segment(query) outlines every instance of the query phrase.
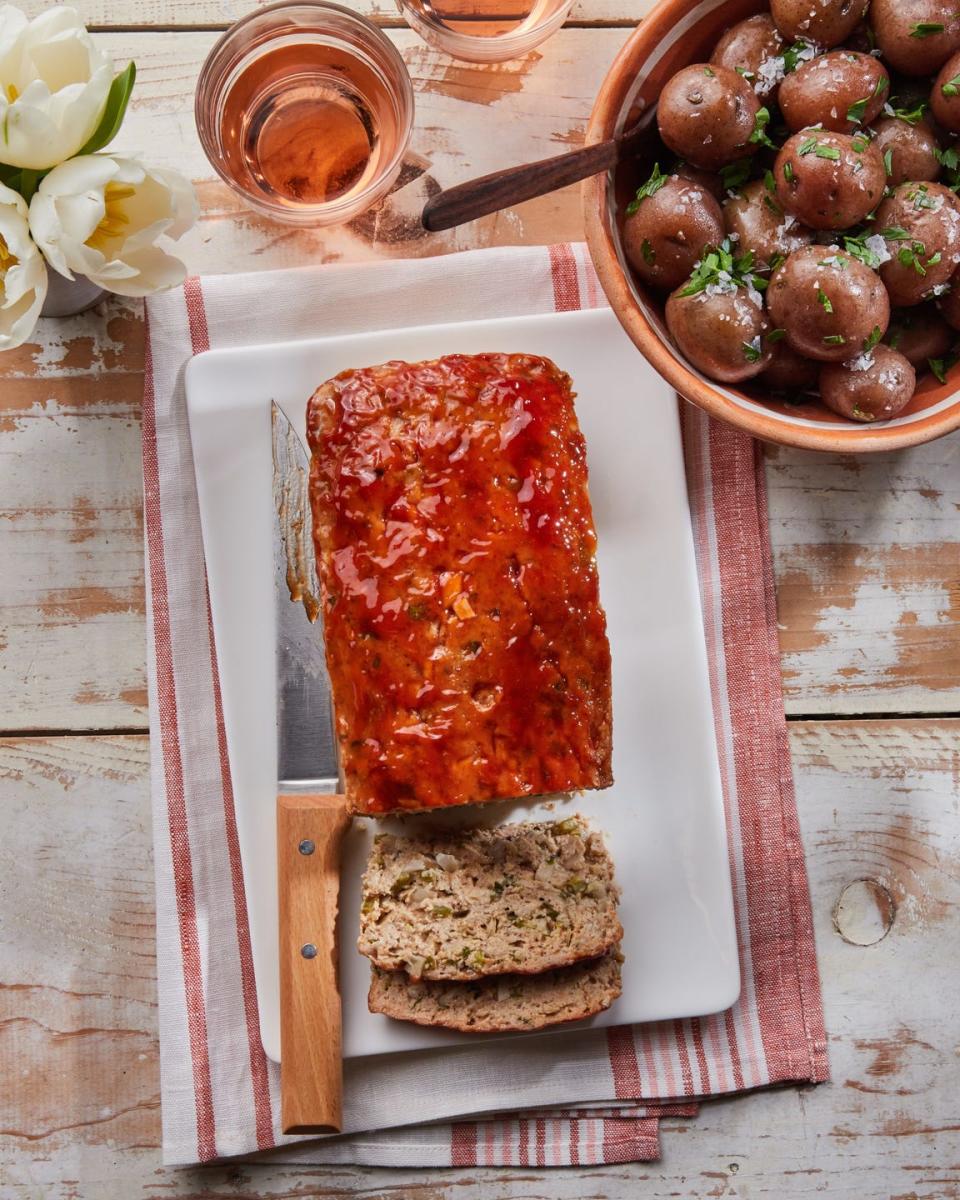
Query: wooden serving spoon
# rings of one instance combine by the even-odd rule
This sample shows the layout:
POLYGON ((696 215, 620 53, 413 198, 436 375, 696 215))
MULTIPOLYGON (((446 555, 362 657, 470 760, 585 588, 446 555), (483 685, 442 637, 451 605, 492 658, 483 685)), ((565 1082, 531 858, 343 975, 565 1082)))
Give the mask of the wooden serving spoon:
POLYGON ((439 232, 553 191, 615 167, 626 158, 636 156, 653 122, 657 106, 651 106, 631 128, 618 136, 603 142, 536 162, 498 171, 442 191, 427 202, 422 213, 422 224, 429 232, 439 232))

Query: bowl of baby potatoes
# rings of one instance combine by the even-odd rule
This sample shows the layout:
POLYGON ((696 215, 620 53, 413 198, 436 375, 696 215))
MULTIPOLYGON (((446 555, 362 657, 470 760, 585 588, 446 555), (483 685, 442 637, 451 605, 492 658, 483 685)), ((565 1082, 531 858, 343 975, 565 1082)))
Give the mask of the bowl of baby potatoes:
POLYGON ((624 45, 598 96, 587 134, 588 145, 628 133, 630 150, 615 170, 587 181, 583 190, 587 239, 604 290, 626 331, 653 366, 690 402, 763 440, 811 449, 855 453, 889 450, 924 443, 960 426, 960 7, 955 0, 675 0, 663 0, 624 45))

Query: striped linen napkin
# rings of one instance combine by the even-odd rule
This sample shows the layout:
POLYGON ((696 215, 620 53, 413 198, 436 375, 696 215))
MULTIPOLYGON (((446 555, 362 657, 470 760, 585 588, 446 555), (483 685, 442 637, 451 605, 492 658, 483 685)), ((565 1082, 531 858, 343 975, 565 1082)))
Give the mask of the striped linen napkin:
POLYGON ((438 258, 189 279, 181 289, 149 299, 143 437, 150 705, 164 1160, 170 1164, 204 1161, 276 1147, 284 1161, 408 1165, 561 1165, 648 1160, 657 1157, 660 1116, 693 1114, 696 1099, 790 1081, 822 1081, 829 1071, 807 882, 792 782, 782 699, 763 472, 752 440, 684 405, 683 430, 729 837, 743 989, 733 1009, 707 1018, 539 1037, 511 1044, 509 1073, 502 1072, 502 1049, 482 1045, 348 1061, 345 1071, 345 1136, 327 1140, 283 1138, 278 1131, 279 1073, 262 1048, 183 386, 184 363, 209 348, 419 324, 597 307, 605 302, 583 245, 480 250, 438 258))

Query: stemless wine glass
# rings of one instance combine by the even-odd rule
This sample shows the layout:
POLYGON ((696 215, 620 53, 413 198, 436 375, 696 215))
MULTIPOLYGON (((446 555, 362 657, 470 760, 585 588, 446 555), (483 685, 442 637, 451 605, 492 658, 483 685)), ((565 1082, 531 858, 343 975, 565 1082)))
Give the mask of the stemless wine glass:
POLYGON ((524 55, 548 38, 562 26, 575 0, 397 0, 397 5, 410 27, 426 41, 455 58, 478 63, 500 62, 524 55))
POLYGON ((303 225, 330 225, 353 219, 385 195, 400 171, 413 124, 414 102, 411 81, 398 51, 376 26, 347 9, 324 0, 303 0, 297 3, 279 3, 255 11, 232 26, 214 46, 202 68, 196 92, 195 115, 201 143, 216 173, 255 210, 281 221, 303 225))

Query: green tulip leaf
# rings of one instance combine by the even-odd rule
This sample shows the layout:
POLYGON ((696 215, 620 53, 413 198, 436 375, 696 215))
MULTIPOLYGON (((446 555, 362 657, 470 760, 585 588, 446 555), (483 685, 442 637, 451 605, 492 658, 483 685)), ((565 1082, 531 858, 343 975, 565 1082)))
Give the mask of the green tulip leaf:
POLYGON ((130 62, 125 70, 118 74, 112 82, 104 110, 99 123, 92 136, 79 152, 82 156, 92 154, 108 145, 117 135, 122 124, 136 77, 135 62, 130 62))

